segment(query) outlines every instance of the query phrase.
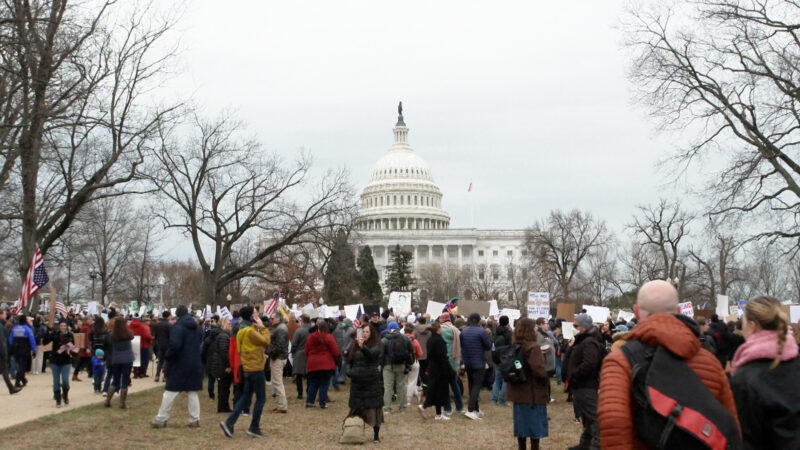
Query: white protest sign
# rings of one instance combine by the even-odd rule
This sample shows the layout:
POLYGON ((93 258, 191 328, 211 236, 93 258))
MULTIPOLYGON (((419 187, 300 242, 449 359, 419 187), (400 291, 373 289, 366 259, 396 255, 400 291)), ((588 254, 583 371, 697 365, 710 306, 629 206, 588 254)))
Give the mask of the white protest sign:
POLYGON ((500 310, 499 313, 501 316, 504 315, 509 317, 509 324, 512 329, 516 320, 520 319, 521 315, 521 311, 518 309, 503 308, 505 309, 500 310))
POLYGON ((682 302, 684 303, 679 303, 680 313, 686 316, 691 317, 693 318, 694 316, 693 306, 692 302, 682 302))
POLYGON ((355 304, 353 305, 344 305, 344 311, 346 317, 352 320, 356 319, 359 307, 361 308, 362 316, 365 312, 362 304, 355 304))
POLYGON ((629 312, 621 310, 618 315, 617 318, 618 322, 620 320, 624 320, 626 323, 631 321, 635 316, 634 312, 629 312))
POLYGON ((527 306, 528 318, 535 319, 540 317, 547 318, 549 314, 550 305, 548 292, 529 292, 528 302, 527 306))
POLYGON ((313 304, 311 303, 307 303, 309 304, 304 305, 302 309, 301 310, 302 312, 307 314, 315 310, 313 304))
POLYGON ((75 314, 79 314, 80 312, 81 307, 79 303, 78 305, 77 303, 73 305, 73 311, 75 314))
POLYGON ((144 305, 142 305, 139 309, 138 314, 140 317, 143 316, 146 310, 146 306, 144 305))
POLYGON ((319 317, 324 318, 328 318, 328 309, 327 305, 322 305, 318 308, 317 309, 317 313, 319 317))
POLYGON ((489 316, 493 316, 494 317, 498 316, 499 311, 498 306, 497 300, 489 300, 490 309, 489 316))
POLYGON ((800 305, 790 305, 790 319, 791 323, 796 324, 800 321, 800 305))
POLYGON ((109 318, 107 313, 101 313, 101 317, 103 318, 104 322, 108 322, 109 318))
POLYGON ((329 317, 334 318, 339 318, 342 312, 338 309, 328 309, 329 317))
POLYGON ((577 331, 574 326, 573 322, 562 322, 561 327, 562 325, 562 334, 564 338, 564 339, 568 340, 573 338, 577 332, 577 331))
POLYGON ((170 311, 172 316, 175 316, 176 312, 176 308, 171 308, 170 311))
POLYGON ((411 304, 412 296, 410 292, 391 292, 389 296, 388 307, 392 309, 396 315, 404 315, 411 311, 411 304))
POLYGON ((442 313, 445 307, 445 303, 441 303, 429 300, 427 305, 426 312, 431 318, 433 320, 439 317, 442 313))
POLYGON ((738 304, 736 305, 729 306, 729 313, 732 314, 737 314, 737 316, 739 312, 739 308, 738 304))
POLYGON ((608 320, 610 311, 608 307, 597 306, 589 305, 584 305, 581 307, 587 311, 587 312, 592 318, 593 323, 602 323, 608 320))
POLYGON ((219 317, 231 320, 233 319, 233 317, 230 311, 229 311, 227 307, 223 307, 218 310, 219 317))
POLYGON ((134 359, 133 363, 133 367, 141 367, 141 336, 135 336, 131 342, 131 346, 133 351, 134 359))
POLYGON ((717 295, 717 302, 715 312, 721 319, 726 317, 729 313, 729 307, 728 309, 729 301, 729 297, 724 295, 717 295))
POLYGON ((89 301, 87 305, 88 314, 93 315, 97 315, 98 313, 98 303, 95 301, 89 301))

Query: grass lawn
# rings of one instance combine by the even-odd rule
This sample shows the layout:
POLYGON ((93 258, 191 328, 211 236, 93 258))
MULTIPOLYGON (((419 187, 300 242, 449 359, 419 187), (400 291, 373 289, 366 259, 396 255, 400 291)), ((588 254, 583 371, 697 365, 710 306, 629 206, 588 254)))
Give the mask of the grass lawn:
MULTIPOLYGON (((289 414, 269 414, 275 404, 267 385, 267 402, 260 426, 268 438, 257 440, 245 435, 251 417, 243 416, 238 421, 233 439, 226 438, 217 425, 226 415, 216 414, 216 402, 209 399, 205 391, 201 391, 201 429, 186 428, 188 418, 186 396, 181 396, 175 403, 167 429, 151 429, 149 425, 160 405, 163 389, 154 389, 128 396, 128 410, 119 410, 117 397, 111 409, 96 404, 28 422, 3 430, 2 448, 66 448, 96 449, 119 448, 130 449, 153 448, 262 448, 267 447, 305 449, 343 448, 338 443, 342 421, 347 413, 348 387, 339 392, 331 391, 328 409, 304 408, 304 401, 296 399, 296 388, 287 377, 286 384, 289 394, 289 414)), ((480 403, 486 415, 482 421, 472 421, 456 414, 449 423, 433 422, 433 408, 427 411, 429 418, 423 421, 413 405, 405 414, 389 414, 381 431, 381 445, 395 449, 442 448, 515 449, 511 407, 498 407, 489 402, 490 392, 483 390, 480 403)), ((572 404, 565 402, 566 397, 561 388, 554 386, 555 403, 549 405, 550 437, 542 441, 543 449, 562 449, 577 444, 581 426, 572 422, 572 404)))

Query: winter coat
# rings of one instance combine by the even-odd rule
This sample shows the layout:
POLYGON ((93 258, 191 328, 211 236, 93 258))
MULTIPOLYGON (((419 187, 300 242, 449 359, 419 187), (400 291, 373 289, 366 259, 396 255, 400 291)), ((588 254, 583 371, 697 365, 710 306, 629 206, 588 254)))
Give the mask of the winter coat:
POLYGON ((198 391, 202 388, 203 370, 200 354, 200 348, 202 341, 202 331, 200 327, 191 315, 186 314, 178 318, 177 322, 172 327, 169 342, 169 346, 164 357, 168 360, 169 372, 165 388, 167 391, 180 392, 198 391))
POLYGON ((128 328, 133 332, 134 336, 140 336, 140 348, 144 350, 145 349, 149 349, 152 341, 153 341, 153 337, 151 334, 149 325, 144 324, 140 319, 136 318, 129 324, 128 328))
POLYGON ((351 381, 349 404, 350 410, 361 410, 383 408, 383 380, 380 367, 381 357, 381 345, 370 347, 359 347, 354 343, 350 350, 349 370, 347 374, 351 381))
POLYGON ((405 334, 406 337, 411 341, 413 350, 413 355, 415 359, 415 360, 419 360, 423 353, 423 351, 420 344, 417 339, 414 338, 413 333, 411 334, 405 334))
POLYGON ((735 371, 731 381, 732 390, 739 416, 745 446, 749 449, 800 449, 800 388, 796 385, 800 378, 800 357, 798 357, 798 346, 791 335, 787 335, 779 366, 769 369, 777 355, 777 334, 773 331, 759 331, 751 336, 737 351, 734 358, 735 371))
POLYGON ((394 339, 400 339, 404 341, 405 355, 408 357, 404 364, 413 364, 413 358, 414 350, 411 342, 401 331, 397 330, 392 332, 387 332, 381 340, 381 348, 383 356, 382 359, 382 366, 391 365, 390 356, 388 348, 394 339))
MULTIPOLYGON (((266 364, 267 358, 265 352, 270 343, 270 335, 269 330, 265 327, 253 324, 239 329, 236 337, 237 349, 240 356, 244 372, 256 372, 263 371, 266 364)), ((243 324, 248 323, 243 320, 243 324)))
POLYGON ((547 333, 537 329, 537 343, 544 356, 545 366, 545 370, 549 373, 555 372, 555 345, 547 333))
POLYGON ((426 396, 426 406, 444 406, 449 402, 450 382, 456 374, 451 366, 447 352, 447 348, 446 343, 440 334, 432 334, 427 341, 427 372, 428 372, 426 396))
POLYGON ((292 369, 294 375, 306 375, 306 359, 305 348, 306 342, 309 336, 309 330, 310 326, 307 324, 303 324, 300 328, 296 330, 291 343, 292 350, 291 351, 293 356, 292 369))
POLYGON ((106 372, 105 360, 101 359, 94 355, 91 360, 92 368, 92 375, 98 374, 102 375, 106 372))
MULTIPOLYGON (((662 313, 649 316, 638 324, 629 334, 630 339, 638 339, 649 345, 661 345, 674 354, 684 359, 688 365, 700 378, 703 383, 730 413, 736 418, 736 407, 726 375, 714 355, 701 348, 699 340, 699 328, 693 320, 685 316, 662 313)), ((614 350, 603 361, 598 403, 598 421, 602 449, 612 449, 647 448, 644 444, 636 439, 633 424, 634 402, 631 396, 631 368, 623 352, 614 350)))
POLYGON ((167 319, 162 318, 158 322, 155 327, 155 337, 154 335, 155 342, 158 347, 160 352, 164 352, 169 348, 171 331, 172 326, 167 319))
POLYGON ((569 388, 572 391, 585 388, 592 389, 597 389, 599 384, 598 381, 601 368, 603 343, 599 332, 595 326, 583 332, 576 335, 574 343, 569 354, 569 359, 567 362, 567 369, 569 388))
POLYGON ((427 344, 428 340, 431 336, 431 332, 427 329, 427 325, 421 324, 416 324, 413 335, 414 337, 419 343, 422 350, 422 356, 416 359, 423 360, 427 359, 427 344))
POLYGON ((11 354, 19 354, 32 353, 36 352, 36 343, 35 336, 31 328, 26 324, 16 324, 11 330, 8 340, 8 349, 11 354))
POLYGON ((72 362, 72 356, 76 354, 68 351, 63 351, 59 352, 62 346, 68 345, 70 343, 74 344, 74 338, 72 333, 70 332, 63 334, 56 330, 57 331, 52 331, 46 334, 43 340, 44 346, 51 342, 53 343, 50 359, 50 363, 59 366, 71 364, 72 362))
POLYGON ((339 349, 333 336, 329 333, 313 332, 308 338, 305 346, 305 350, 307 363, 306 372, 310 373, 318 371, 333 371, 336 367, 339 355, 339 349))
POLYGON ((518 384, 510 383, 506 383, 506 400, 515 403, 529 403, 541 405, 547 404, 550 398, 548 386, 549 382, 545 365, 545 359, 537 342, 531 342, 527 341, 523 343, 523 352, 530 370, 530 375, 525 383, 518 384))
POLYGON ((222 378, 226 376, 225 369, 230 367, 228 352, 230 341, 230 335, 226 330, 218 329, 213 340, 209 342, 207 352, 207 363, 208 373, 214 378, 222 378))
POLYGON ((110 340, 113 350, 111 360, 111 365, 126 364, 132 364, 134 361, 134 354, 132 348, 132 341, 133 337, 116 341, 112 333, 110 340))
POLYGON ((289 340, 288 328, 286 324, 280 323, 271 331, 271 341, 267 350, 267 354, 271 360, 282 360, 288 358, 289 340))
POLYGON ((465 328, 460 335, 460 339, 462 352, 462 362, 466 368, 477 369, 484 369, 486 365, 486 361, 485 352, 491 349, 491 343, 485 330, 481 327, 477 325, 470 325, 465 328))
POLYGON ((345 344, 346 334, 349 328, 345 322, 338 322, 335 327, 331 333, 332 334, 339 349, 343 349, 347 348, 345 344))

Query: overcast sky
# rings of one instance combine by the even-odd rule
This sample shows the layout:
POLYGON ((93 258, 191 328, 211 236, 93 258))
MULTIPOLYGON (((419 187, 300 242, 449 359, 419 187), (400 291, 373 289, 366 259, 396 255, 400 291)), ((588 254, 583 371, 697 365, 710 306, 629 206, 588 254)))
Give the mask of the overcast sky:
POLYGON ((182 38, 181 71, 177 84, 210 114, 233 108, 263 143, 264 148, 290 157, 302 147, 311 151, 319 168, 347 166, 359 194, 367 180, 371 166, 390 148, 397 103, 402 99, 410 144, 428 163, 444 195, 443 207, 451 216, 451 228, 471 227, 470 201, 474 202, 474 226, 481 228, 525 228, 555 208, 588 210, 605 219, 613 230, 620 231, 638 204, 651 202, 665 192, 664 179, 655 166, 670 148, 666 137, 655 134, 653 124, 642 109, 631 102, 631 87, 625 76, 627 59, 618 25, 623 6, 618 2, 482 1, 372 1, 228 2, 197 0, 189 4, 180 26, 182 38))

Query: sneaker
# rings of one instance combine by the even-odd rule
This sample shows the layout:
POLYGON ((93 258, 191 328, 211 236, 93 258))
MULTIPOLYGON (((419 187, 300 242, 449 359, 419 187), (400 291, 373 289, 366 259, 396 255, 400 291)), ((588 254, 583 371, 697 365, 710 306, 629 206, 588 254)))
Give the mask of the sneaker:
POLYGON ((220 426, 223 432, 228 438, 232 438, 233 436, 233 430, 228 427, 225 421, 221 421, 223 422, 220 422, 220 426))
POLYGON ((468 418, 472 420, 481 420, 477 413, 475 412, 467 412, 463 415, 468 418))
POLYGON ((250 413, 248 412, 242 412, 241 415, 244 416, 250 416, 250 413))
POLYGON ((550 403, 556 402, 555 401, 555 399, 554 398, 550 398, 550 403))
POLYGON ((166 421, 162 421, 156 420, 155 419, 150 422, 151 427, 157 429, 164 428, 167 426, 167 422, 166 421))
POLYGON ((425 414, 425 410, 423 406, 422 405, 418 405, 418 410, 420 414, 423 419, 427 419, 426 415, 425 414))
POLYGON ((484 412, 482 411, 477 411, 477 415, 479 418, 483 418, 484 416, 484 412))
POLYGON ((572 421, 573 423, 580 424, 581 422, 579 418, 573 418, 572 421))
POLYGON ((449 418, 452 414, 452 411, 444 411, 443 414, 443 416, 445 416, 449 418))
POLYGON ((102 392, 102 397, 107 397, 107 392, 102 392))
POLYGON ((200 421, 198 420, 194 420, 196 421, 191 421, 186 425, 190 428, 199 428, 200 426, 200 421))
POLYGON ((446 415, 438 415, 434 417, 435 422, 436 421, 449 421, 452 419, 446 415))
POLYGON ((389 408, 385 408, 384 407, 383 412, 385 415, 391 414, 391 409, 389 408))
POLYGON ((264 438, 266 437, 262 432, 261 430, 252 430, 248 429, 247 431, 247 435, 256 438, 264 438))
POLYGON ((466 413, 466 409, 465 411, 463 408, 461 409, 456 410, 456 413, 459 414, 464 414, 466 413))

